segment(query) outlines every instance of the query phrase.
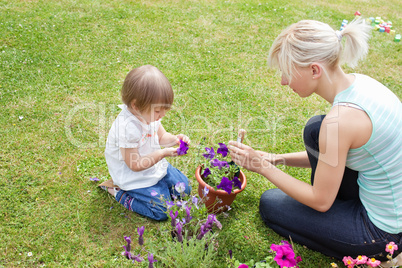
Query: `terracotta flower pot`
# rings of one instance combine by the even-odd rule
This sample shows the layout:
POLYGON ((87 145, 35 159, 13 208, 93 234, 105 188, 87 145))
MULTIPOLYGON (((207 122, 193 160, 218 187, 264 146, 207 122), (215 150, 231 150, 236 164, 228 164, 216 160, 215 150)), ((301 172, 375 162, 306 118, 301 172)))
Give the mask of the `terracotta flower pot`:
POLYGON ((209 213, 219 213, 227 210, 228 208, 233 202, 237 194, 241 192, 245 189, 247 182, 246 177, 240 169, 239 179, 241 183, 241 189, 236 189, 229 194, 223 190, 216 190, 211 186, 204 181, 201 176, 201 166, 198 166, 195 172, 196 178, 199 184, 198 191, 199 196, 202 198, 204 197, 204 189, 206 186, 209 190, 205 203, 209 213), (222 202, 218 201, 221 200, 222 202))

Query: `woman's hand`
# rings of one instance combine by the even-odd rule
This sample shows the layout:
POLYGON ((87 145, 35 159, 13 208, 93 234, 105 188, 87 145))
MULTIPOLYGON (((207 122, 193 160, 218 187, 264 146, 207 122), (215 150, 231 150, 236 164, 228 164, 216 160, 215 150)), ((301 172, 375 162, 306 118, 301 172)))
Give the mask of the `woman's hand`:
POLYGON ((270 154, 264 153, 263 155, 261 151, 257 151, 250 147, 246 145, 234 141, 230 141, 228 149, 230 150, 231 158, 236 164, 256 173, 260 173, 261 169, 268 168, 272 166, 271 161, 268 161, 270 154))

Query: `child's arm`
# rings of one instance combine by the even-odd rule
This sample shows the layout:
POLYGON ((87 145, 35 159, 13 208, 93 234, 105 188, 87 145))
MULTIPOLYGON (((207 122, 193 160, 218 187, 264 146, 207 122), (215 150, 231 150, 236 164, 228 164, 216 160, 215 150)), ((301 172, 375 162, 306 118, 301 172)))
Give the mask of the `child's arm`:
POLYGON ((166 131, 162 125, 161 124, 158 130, 159 142, 159 144, 163 147, 169 147, 180 144, 179 140, 183 140, 185 142, 189 144, 190 142, 190 140, 186 135, 182 134, 174 135, 166 131))
POLYGON ((172 156, 178 156, 177 152, 177 148, 166 148, 155 151, 145 156, 140 156, 137 148, 120 148, 121 153, 127 166, 134 171, 141 171, 147 169, 151 167, 161 160, 166 157, 172 156))

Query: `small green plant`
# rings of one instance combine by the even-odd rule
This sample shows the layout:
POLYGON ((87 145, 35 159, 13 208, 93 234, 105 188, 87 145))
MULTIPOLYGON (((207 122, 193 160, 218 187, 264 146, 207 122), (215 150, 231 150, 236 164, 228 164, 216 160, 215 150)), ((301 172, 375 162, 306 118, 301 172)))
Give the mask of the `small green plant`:
MULTIPOLYGON (((138 243, 141 247, 137 255, 131 252, 131 237, 124 236, 128 246, 124 246, 125 251, 121 254, 134 262, 143 262, 145 258, 144 253, 148 256, 149 267, 154 267, 154 262, 156 266, 185 268, 190 267, 212 267, 216 262, 218 243, 216 239, 218 233, 213 231, 214 226, 221 230, 222 226, 214 214, 207 214, 205 206, 198 196, 186 196, 184 192, 185 187, 184 183, 177 183, 175 186, 176 191, 180 193, 180 197, 174 196, 172 201, 163 201, 167 208, 166 212, 170 219, 170 226, 166 229, 158 231, 163 240, 155 244, 151 242, 147 245, 148 249, 145 249, 143 236, 144 232, 144 226, 137 229, 138 235, 138 243)), ((165 199, 162 195, 161 200, 165 199)), ((154 195, 158 195, 155 191, 154 195)))

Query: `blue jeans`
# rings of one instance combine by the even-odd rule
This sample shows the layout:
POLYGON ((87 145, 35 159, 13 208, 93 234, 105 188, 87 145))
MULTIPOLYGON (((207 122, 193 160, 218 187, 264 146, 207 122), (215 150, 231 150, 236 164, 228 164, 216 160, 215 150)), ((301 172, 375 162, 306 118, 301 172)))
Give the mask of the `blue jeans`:
POLYGON ((170 164, 168 164, 167 173, 158 183, 150 187, 137 189, 126 191, 120 190, 116 195, 116 200, 125 207, 130 210, 139 214, 158 221, 167 220, 165 201, 171 201, 171 195, 179 196, 179 193, 174 188, 177 182, 182 182, 186 184, 184 193, 188 196, 191 192, 191 188, 187 177, 181 172, 170 164), (155 196, 151 195, 152 190, 159 194, 155 196), (161 200, 161 196, 163 196, 163 201, 161 200))
MULTIPOLYGON (((331 208, 325 213, 319 212, 298 202, 278 189, 272 189, 263 193, 260 200, 260 214, 264 222, 277 233, 287 238, 291 237, 292 241, 306 246, 310 249, 318 251, 324 254, 341 260, 345 256, 353 256, 364 255, 381 260, 386 260, 385 246, 392 241, 398 245, 399 249, 393 256, 397 256, 402 251, 402 233, 396 234, 390 234, 376 227, 369 219, 367 213, 358 196, 357 172, 346 168, 342 183, 337 197, 331 208)), ((318 135, 322 120, 326 116, 314 116, 306 125, 304 132, 304 141, 312 169, 311 183, 314 183, 314 172, 317 164, 318 140, 318 135)))

